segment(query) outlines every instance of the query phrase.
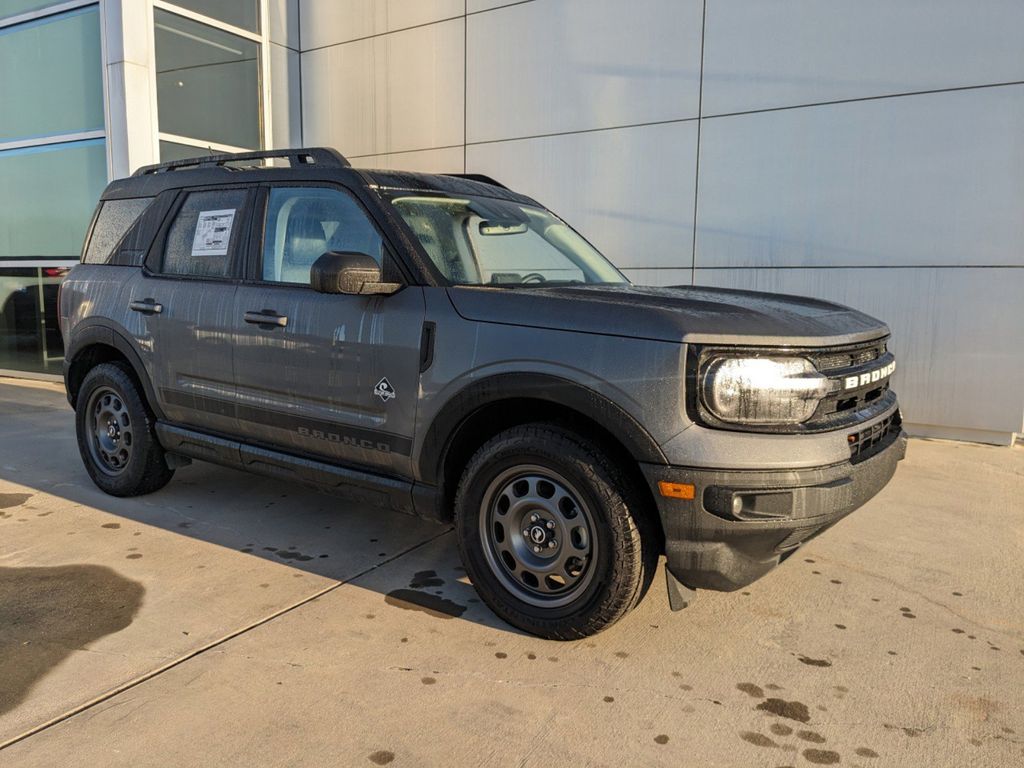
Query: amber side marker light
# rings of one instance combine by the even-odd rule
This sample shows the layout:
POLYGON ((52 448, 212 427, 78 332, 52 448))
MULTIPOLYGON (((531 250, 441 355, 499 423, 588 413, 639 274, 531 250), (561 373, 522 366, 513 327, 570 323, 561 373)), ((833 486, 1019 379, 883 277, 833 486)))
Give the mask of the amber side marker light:
POLYGON ((675 483, 663 481, 659 481, 658 485, 660 493, 663 497, 691 500, 695 498, 695 487, 693 484, 679 483, 675 483))

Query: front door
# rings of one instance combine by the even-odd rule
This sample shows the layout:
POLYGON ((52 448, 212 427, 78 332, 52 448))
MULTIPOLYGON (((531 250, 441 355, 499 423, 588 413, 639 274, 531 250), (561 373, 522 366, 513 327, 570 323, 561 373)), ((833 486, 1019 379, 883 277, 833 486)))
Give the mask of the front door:
POLYGON ((419 349, 425 310, 422 289, 411 285, 390 296, 361 296, 317 293, 309 287, 310 266, 327 250, 367 253, 382 263, 388 256, 380 234, 358 201, 340 186, 275 186, 268 188, 262 204, 264 227, 257 217, 256 229, 263 237, 253 239, 250 255, 249 281, 239 286, 234 299, 234 361, 239 433, 245 441, 290 452, 386 472, 405 473, 409 470, 419 375, 419 349))

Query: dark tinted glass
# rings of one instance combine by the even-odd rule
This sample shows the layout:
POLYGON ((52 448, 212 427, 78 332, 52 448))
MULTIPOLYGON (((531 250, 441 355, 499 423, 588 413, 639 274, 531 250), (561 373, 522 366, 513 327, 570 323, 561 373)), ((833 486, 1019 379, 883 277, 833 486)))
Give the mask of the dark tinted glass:
POLYGON ((149 197, 108 201, 103 203, 96 221, 90 241, 83 260, 84 263, 109 263, 112 250, 153 199, 149 197))
POLYGON ((243 211, 246 194, 245 190, 220 190, 190 193, 177 214, 168 232, 161 271, 166 274, 172 274, 205 277, 225 277, 229 275, 231 256, 242 228, 243 211))
MULTIPOLYGON (((154 12, 157 77, 158 119, 160 132, 242 148, 257 149, 261 147, 259 44, 156 8, 154 12)), ((201 150, 188 152, 192 156, 204 154, 201 150)))
POLYGON ((0 265, 0 369, 4 369, 53 374, 60 374, 63 357, 63 346, 57 318, 57 297, 59 284, 68 270, 60 267, 40 268, 7 268, 0 265))
POLYGON ((264 281, 309 284, 311 265, 324 253, 330 251, 356 252, 371 255, 380 265, 382 258, 382 239, 360 205, 346 193, 335 188, 281 188, 271 189, 267 209, 262 274, 264 281))
POLYGON ((174 0, 174 4, 228 24, 256 33, 260 32, 259 0, 174 0))

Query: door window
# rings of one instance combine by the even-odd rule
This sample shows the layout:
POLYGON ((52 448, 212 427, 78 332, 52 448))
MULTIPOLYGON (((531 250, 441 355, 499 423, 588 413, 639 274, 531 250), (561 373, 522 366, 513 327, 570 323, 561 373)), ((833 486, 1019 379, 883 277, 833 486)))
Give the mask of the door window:
POLYGON ((270 190, 267 208, 262 260, 262 277, 263 281, 308 285, 310 281, 310 268, 320 256, 329 251, 353 252, 367 254, 382 264, 382 239, 362 207, 348 194, 337 189, 322 187, 279 187, 270 190))
POLYGON ((161 269, 164 274, 222 278, 231 275, 231 255, 243 230, 243 215, 247 192, 242 189, 189 192, 169 229, 161 269))

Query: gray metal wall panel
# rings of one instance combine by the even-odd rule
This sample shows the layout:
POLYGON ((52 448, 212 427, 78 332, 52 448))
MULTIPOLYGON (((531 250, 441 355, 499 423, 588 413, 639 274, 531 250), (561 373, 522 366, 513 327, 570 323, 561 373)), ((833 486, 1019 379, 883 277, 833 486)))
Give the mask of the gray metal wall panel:
POLYGON ((535 197, 576 227, 601 250, 620 266, 638 266, 690 263, 692 248, 693 181, 696 152, 696 121, 468 146, 467 166, 471 171, 488 174, 509 186, 535 197))
POLYGON ((803 0, 708 0, 705 34, 703 114, 708 115, 909 92, 1024 80, 1024 4, 1017 0, 985 0, 979 3, 962 0, 803 0))
POLYGON ((353 156, 425 149, 462 144, 464 120, 464 21, 458 19, 302 53, 304 139, 307 144, 334 146, 344 154, 353 156))
POLYGON ((967 90, 705 119, 702 125, 696 262, 699 267, 743 266, 956 265, 1024 265, 1024 85, 967 90))
POLYGON ((678 0, 671 2, 624 3, 619 0, 562 0, 558 2, 529 2, 467 17, 467 137, 472 142, 630 125, 695 117, 698 112, 702 1, 678 0))

